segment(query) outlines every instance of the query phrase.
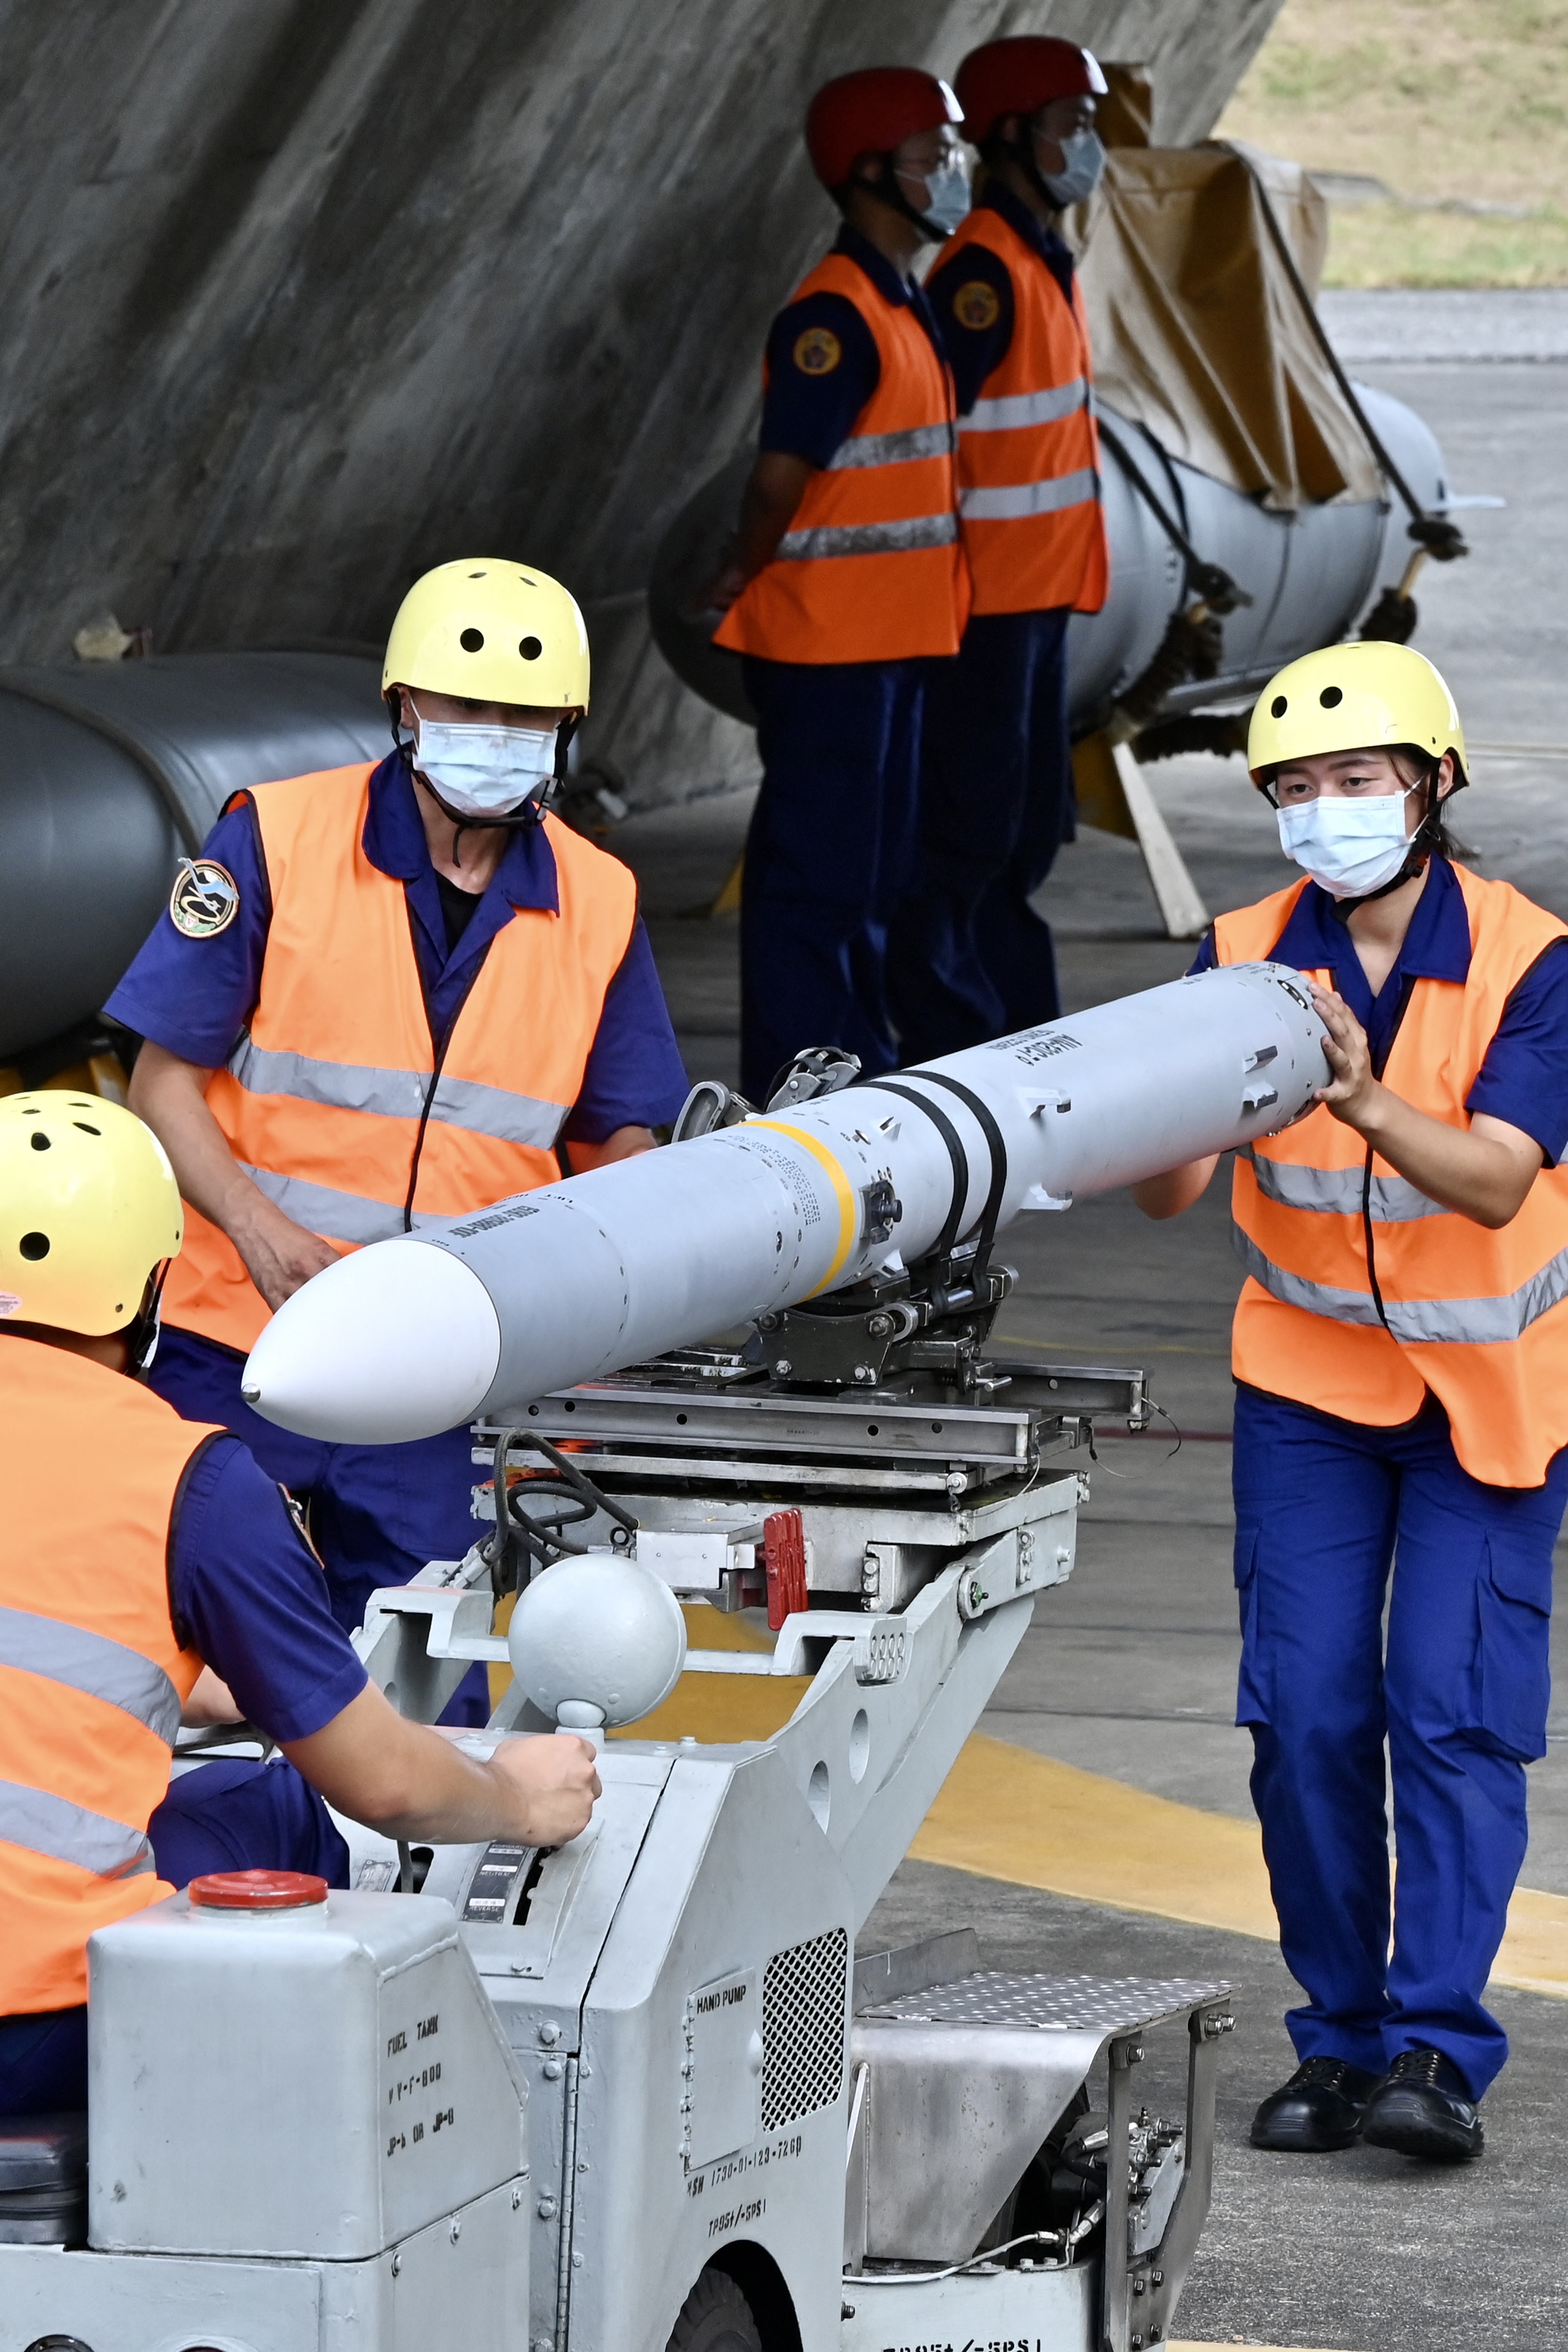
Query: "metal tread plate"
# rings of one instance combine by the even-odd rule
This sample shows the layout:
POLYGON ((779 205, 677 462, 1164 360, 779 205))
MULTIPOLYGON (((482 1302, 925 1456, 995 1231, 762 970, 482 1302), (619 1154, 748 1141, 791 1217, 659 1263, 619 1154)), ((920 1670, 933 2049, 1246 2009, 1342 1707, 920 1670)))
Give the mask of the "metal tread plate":
POLYGON ((1230 1988, 1222 1981, 1058 1976, 982 1970, 954 1982, 907 1994, 860 2011, 862 2017, 965 2026, 988 2025, 1040 2031, 1071 2031, 1117 2033, 1134 2030, 1187 2011, 1204 2002, 1227 1998, 1230 1988))

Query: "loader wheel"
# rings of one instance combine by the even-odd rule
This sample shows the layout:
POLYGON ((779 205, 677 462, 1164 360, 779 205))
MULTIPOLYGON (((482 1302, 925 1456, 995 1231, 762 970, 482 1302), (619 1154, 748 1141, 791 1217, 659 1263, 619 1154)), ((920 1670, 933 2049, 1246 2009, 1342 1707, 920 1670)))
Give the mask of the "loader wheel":
POLYGON ((727 2273, 713 2268, 704 2270, 685 2302, 668 2342, 667 2352, 762 2352, 760 2334, 749 2305, 738 2285, 727 2273))

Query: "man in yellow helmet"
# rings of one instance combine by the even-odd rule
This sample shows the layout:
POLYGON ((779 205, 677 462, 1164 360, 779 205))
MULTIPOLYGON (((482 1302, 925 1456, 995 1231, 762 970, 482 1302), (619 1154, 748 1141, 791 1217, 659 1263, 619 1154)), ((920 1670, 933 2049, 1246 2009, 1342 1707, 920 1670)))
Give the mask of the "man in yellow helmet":
POLYGON ((393 1712, 330 1614, 324 1576, 279 1492, 232 1434, 181 1417, 137 1379, 156 1339, 159 1285, 181 1247, 182 1209, 172 1170, 154 1136, 129 1112, 94 1097, 50 1090, 0 1100, 0 1480, 7 1521, 0 1569, 0 2116, 77 2110, 86 2106, 86 1945, 90 1935, 209 1869, 302 1869, 342 1885, 349 1853, 321 1799, 390 1835, 444 1843, 503 1837, 554 1844, 584 1828, 599 1789, 591 1746, 560 1736, 504 1741, 487 1762, 393 1712), (287 1761, 205 1763, 170 1786, 171 1751, 179 1724, 240 1712, 278 1743, 287 1761))
MULTIPOLYGON (((1433 666, 1407 646, 1360 642, 1305 656, 1270 681, 1252 713, 1248 761, 1301 876, 1289 888, 1218 919, 1194 968, 1268 959, 1300 970, 1323 1019, 1330 1078, 1308 1116, 1238 1153, 1231 1209, 1246 1274, 1234 1327, 1236 1565, 1243 1641, 1238 1717, 1254 1738, 1254 1792, 1288 1967, 1309 1998, 1287 2020, 1301 2065, 1257 2110, 1253 2145, 1299 2154, 1368 2142, 1424 2159, 1463 2161, 1482 2152, 1479 2101, 1507 2055, 1506 2034, 1481 2000, 1526 1845, 1525 1764, 1545 1753, 1552 1550, 1568 1497, 1568 928, 1508 885, 1454 865, 1442 812, 1465 778, 1465 742, 1452 696, 1433 666), (1399 1870, 1391 1918, 1385 1780, 1391 1782, 1399 1870)), ((1200 1196, 1218 1164, 1210 1158, 1133 1188, 1147 1214, 1173 1216, 1200 1196)))
POLYGON ((315 1445, 252 1415, 238 1391, 242 1362, 272 1310, 344 1248, 460 1217, 559 1176, 560 1146, 577 1171, 647 1149, 684 1100, 685 1079, 628 869, 543 811, 590 698, 589 643, 576 602, 546 574, 508 560, 447 562, 416 583, 395 616, 382 677, 395 747, 385 761, 265 785, 233 801, 197 859, 183 866, 165 913, 110 1001, 112 1015, 143 1037, 131 1098, 169 1150, 189 1211, 187 1247, 171 1274, 155 1385, 183 1413, 237 1430, 267 1470, 305 1500, 341 1623, 358 1624, 368 1591, 469 1548, 472 1471, 465 1432, 393 1449, 315 1445))

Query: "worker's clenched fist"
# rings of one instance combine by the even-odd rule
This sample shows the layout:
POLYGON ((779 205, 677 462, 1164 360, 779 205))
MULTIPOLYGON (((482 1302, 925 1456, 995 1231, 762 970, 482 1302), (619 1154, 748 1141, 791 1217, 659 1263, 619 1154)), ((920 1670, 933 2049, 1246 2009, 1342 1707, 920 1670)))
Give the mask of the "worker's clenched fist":
POLYGON ((500 1744, 490 1759, 490 1770, 503 1779, 517 1815, 516 1833, 522 1842, 538 1846, 556 1846, 578 1835, 589 1823, 594 1801, 601 1794, 595 1750, 590 1742, 571 1733, 510 1738, 500 1744))

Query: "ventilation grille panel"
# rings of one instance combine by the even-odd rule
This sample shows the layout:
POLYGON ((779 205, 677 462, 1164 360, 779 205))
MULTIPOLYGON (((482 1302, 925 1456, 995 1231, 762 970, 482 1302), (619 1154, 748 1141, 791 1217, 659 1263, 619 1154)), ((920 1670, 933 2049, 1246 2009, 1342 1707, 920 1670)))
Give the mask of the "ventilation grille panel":
POLYGON ((840 1928, 775 1954, 767 1963, 763 1992, 764 2068, 760 2125, 765 2133, 836 2102, 843 2082, 846 1999, 849 1954, 847 1933, 840 1928))

